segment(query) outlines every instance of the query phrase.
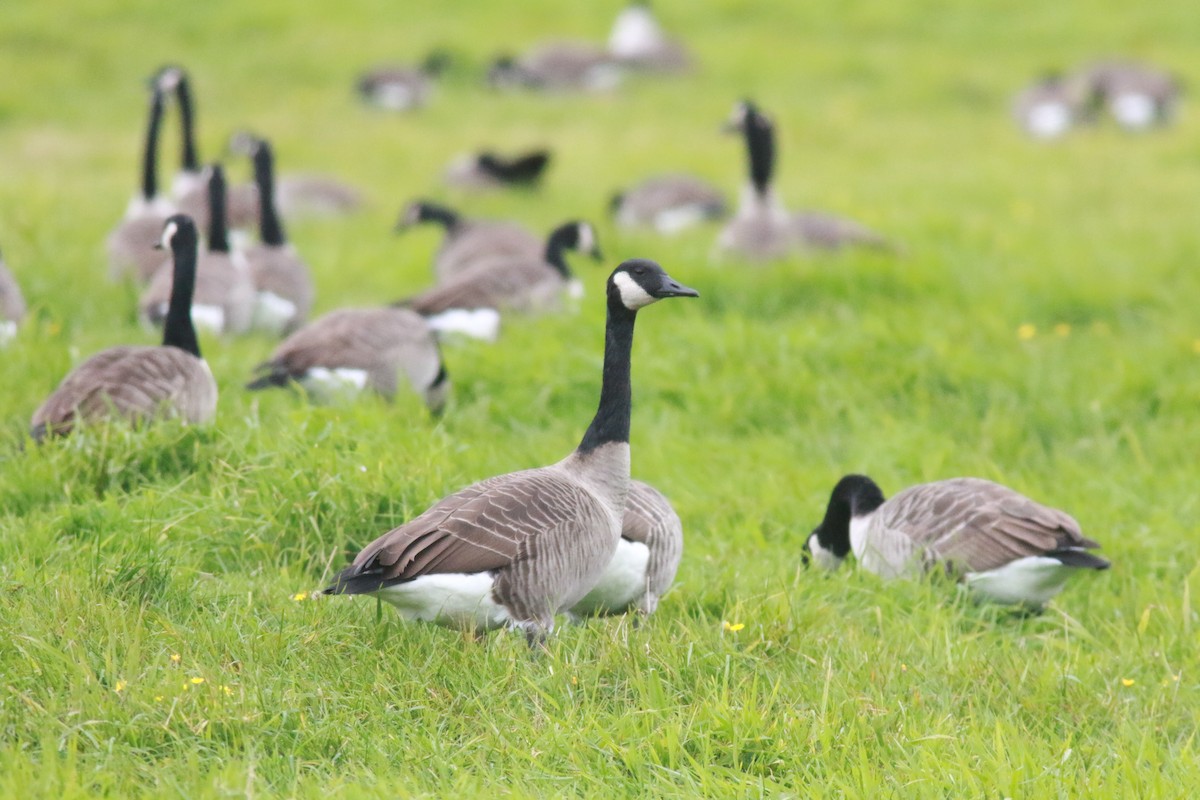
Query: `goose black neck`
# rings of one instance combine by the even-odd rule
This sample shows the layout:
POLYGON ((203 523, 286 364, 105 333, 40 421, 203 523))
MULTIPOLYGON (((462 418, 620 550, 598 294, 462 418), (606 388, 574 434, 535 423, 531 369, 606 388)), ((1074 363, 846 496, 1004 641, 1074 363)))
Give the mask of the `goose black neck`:
POLYGON ((607 443, 629 443, 631 408, 631 355, 636 312, 625 307, 618 298, 610 297, 608 303, 602 386, 598 409, 577 450, 580 454, 585 454, 607 443))
POLYGON ((421 221, 434 222, 440 225, 445 229, 448 230, 456 226, 460 220, 459 214, 447 207, 434 203, 425 202, 421 204, 419 217, 421 221))
POLYGON ((185 172, 197 172, 200 168, 195 140, 194 121, 194 108, 190 88, 190 82, 188 76, 184 75, 180 77, 176 90, 176 95, 180 110, 181 134, 182 138, 181 167, 185 172))
POLYGON ((260 207, 260 238, 263 243, 270 246, 283 246, 286 242, 286 235, 276 207, 273 167, 273 156, 269 143, 261 142, 255 152, 254 159, 255 178, 258 190, 260 207))
POLYGON ((194 292, 197 256, 197 238, 195 228, 180 226, 171 241, 173 260, 173 283, 164 328, 163 345, 177 347, 197 357, 201 356, 195 329, 191 317, 191 308, 194 292))
POLYGON ((884 503, 883 493, 873 480, 863 475, 847 475, 841 479, 832 491, 824 518, 814 531, 821 546, 841 559, 851 550, 850 525, 852 518, 873 512, 884 503))
POLYGON ((566 251, 571 247, 575 246, 577 231, 573 225, 567 225, 559 228, 552 232, 548 239, 544 253, 544 260, 556 269, 562 276, 567 281, 573 276, 566 260, 566 251))
POLYGON ((208 237, 208 249, 213 252, 229 253, 229 248, 226 204, 226 186, 222 168, 214 164, 211 168, 211 172, 208 184, 208 198, 210 215, 208 237))
POLYGON ((774 168, 775 152, 774 130, 771 122, 759 114, 755 113, 747 117, 745 124, 745 136, 747 148, 750 179, 757 194, 762 198, 767 195, 774 168))
POLYGON ((158 142, 164 108, 162 93, 155 88, 152 94, 147 131, 144 146, 142 165, 142 181, 141 190, 143 199, 149 203, 157 194, 157 162, 158 142))

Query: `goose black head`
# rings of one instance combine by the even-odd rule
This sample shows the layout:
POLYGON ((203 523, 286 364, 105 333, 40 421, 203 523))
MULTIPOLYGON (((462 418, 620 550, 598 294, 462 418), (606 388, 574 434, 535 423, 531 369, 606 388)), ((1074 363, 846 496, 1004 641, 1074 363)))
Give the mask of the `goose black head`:
POLYGON ((196 227, 193 218, 185 214, 175 214, 166 219, 159 241, 154 245, 154 249, 169 250, 195 248, 198 239, 196 227))
POLYGON ((226 150, 229 155, 253 158, 260 145, 264 140, 258 135, 251 131, 244 129, 240 129, 231 133, 226 144, 226 150))
POLYGON ((775 157, 774 126, 771 120, 761 112, 753 101, 745 99, 735 104, 732 114, 721 129, 726 132, 743 134, 746 141, 750 179, 756 191, 761 195, 765 195, 768 190, 774 167, 775 157))
POLYGON ((449 228, 458 221, 459 215, 450 208, 428 200, 421 199, 410 202, 403 210, 400 217, 395 226, 395 232, 401 232, 421 223, 435 222, 449 228))
POLYGON ((185 70, 180 66, 172 64, 161 66, 149 79, 149 84, 165 94, 173 92, 185 81, 187 76, 185 70))
POLYGON ((495 89, 509 89, 523 85, 525 81, 526 75, 524 70, 512 55, 501 55, 494 59, 488 69, 486 79, 488 86, 495 89))
POLYGON ((851 474, 843 477, 832 490, 824 518, 806 540, 802 559, 806 565, 810 560, 827 569, 836 569, 851 551, 850 529, 852 520, 869 514, 884 504, 884 496, 878 485, 870 478, 864 475, 851 474))
POLYGON ((648 259, 635 258, 623 262, 614 271, 608 280, 608 296, 611 302, 615 301, 628 310, 636 311, 661 299, 673 297, 699 297, 698 291, 683 285, 668 275, 658 263, 648 259))
POLYGON ((453 58, 449 50, 439 47, 430 51, 421 63, 420 68, 421 72, 432 77, 437 76, 445 72, 453 64, 453 58))

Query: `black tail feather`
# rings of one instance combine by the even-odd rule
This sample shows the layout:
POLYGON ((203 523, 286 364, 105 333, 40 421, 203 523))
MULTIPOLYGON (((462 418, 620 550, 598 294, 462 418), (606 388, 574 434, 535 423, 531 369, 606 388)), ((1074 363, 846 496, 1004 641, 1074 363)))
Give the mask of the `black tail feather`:
POLYGON ((1109 569, 1111 562, 1099 556, 1085 550, 1077 548, 1065 548, 1047 553, 1046 555, 1059 561, 1066 566, 1099 570, 1109 569))

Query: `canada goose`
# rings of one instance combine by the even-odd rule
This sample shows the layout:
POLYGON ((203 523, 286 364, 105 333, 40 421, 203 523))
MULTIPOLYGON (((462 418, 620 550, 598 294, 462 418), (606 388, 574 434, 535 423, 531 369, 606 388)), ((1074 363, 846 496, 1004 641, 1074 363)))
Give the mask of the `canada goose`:
POLYGON ((511 257, 481 262, 445 282, 414 297, 397 303, 425 316, 436 331, 458 333, 493 341, 498 333, 499 312, 509 310, 525 313, 553 310, 559 306, 565 294, 576 297, 582 295, 582 285, 572 275, 564 254, 569 250, 583 251, 599 261, 601 255, 593 228, 587 222, 571 221, 553 230, 548 238, 542 255, 538 257, 511 257))
POLYGON ((698 293, 670 278, 655 261, 635 259, 623 262, 607 281, 607 316, 602 387, 597 412, 576 450, 554 465, 492 477, 447 496, 419 516, 374 540, 323 590, 328 594, 372 594, 394 605, 405 618, 476 630, 507 626, 524 631, 531 645, 551 632, 556 614, 575 605, 596 583, 618 546, 630 480, 630 357, 637 310, 665 297, 698 297, 698 293))
POLYGON ((356 89, 361 98, 367 103, 389 111, 404 111, 424 106, 432 92, 435 78, 443 72, 450 63, 449 55, 441 50, 430 53, 419 66, 385 65, 373 68, 359 76, 356 82, 356 89))
POLYGON ((7 268, 2 255, 0 255, 0 346, 4 345, 15 336, 19 325, 26 313, 26 305, 20 288, 11 272, 7 268))
POLYGON ((436 283, 441 284, 482 261, 505 257, 537 258, 545 249, 545 241, 517 222, 467 219, 448 207, 430 201, 418 200, 411 203, 405 208, 395 229, 400 232, 421 223, 436 223, 446 231, 443 241, 434 257, 434 275, 436 283))
POLYGON ((286 238, 284 228, 275 209, 273 153, 270 144, 260 139, 253 155, 255 178, 262 207, 260 211, 260 242, 245 249, 244 255, 257 296, 253 317, 253 327, 278 334, 289 332, 306 322, 313 302, 314 288, 307 266, 286 238))
POLYGON ((615 88, 623 78, 623 71, 618 61, 603 49, 582 42, 551 42, 539 46, 519 58, 504 56, 496 58, 489 69, 487 79, 492 87, 501 89, 522 88, 546 91, 606 91, 615 88))
MULTIPOLYGON (((195 272, 194 300, 191 304, 192 319, 197 326, 220 333, 244 333, 249 329, 255 312, 256 293, 249 269, 241 253, 231 253, 224 213, 225 188, 223 171, 218 164, 210 168, 209 186, 211 213, 207 251, 200 256, 195 272)), ((156 272, 139 300, 141 317, 151 326, 158 326, 168 317, 173 291, 173 268, 168 262, 156 272)))
POLYGON ((90 421, 115 416, 137 422, 164 415, 180 417, 191 423, 208 422, 216 413, 217 387, 210 370, 202 358, 189 312, 196 273, 198 236, 193 220, 184 215, 173 215, 166 220, 160 246, 170 249, 173 257, 174 280, 161 346, 118 346, 101 351, 73 369, 32 416, 31 435, 38 442, 47 436, 69 433, 79 420, 90 421))
POLYGON ((1084 110, 1078 82, 1052 72, 1017 94, 1013 104, 1013 114, 1020 127, 1030 136, 1041 139, 1049 139, 1061 136, 1075 124, 1083 119, 1084 110))
POLYGON ((1104 107, 1123 128, 1133 131, 1145 130, 1169 122, 1180 95, 1179 82, 1167 72, 1142 64, 1114 61, 1104 61, 1092 65, 1082 71, 1082 79, 1091 93, 1093 102, 1104 107))
POLYGON ((625 7, 618 15, 612 27, 608 42, 608 51, 623 64, 639 69, 650 71, 669 72, 685 70, 691 66, 691 58, 682 44, 666 36, 651 9, 648 0, 636 0, 625 7))
POLYGON ((1076 520, 1064 512, 1040 504, 1007 487, 979 478, 957 478, 913 486, 886 501, 879 487, 867 476, 849 475, 841 479, 832 492, 824 518, 805 543, 816 563, 832 570, 852 551, 865 569, 886 578, 914 575, 937 567, 954 576, 983 599, 998 603, 1040 608, 1062 589, 1071 571, 1080 568, 1103 570, 1111 563, 1087 551, 1100 546, 1083 535, 1076 520))
MULTIPOLYGON (((186 71, 179 66, 171 65, 160 69, 153 80, 165 97, 174 94, 180 111, 181 149, 181 165, 172 182, 171 192, 180 211, 192 216, 199 228, 206 229, 210 226, 209 214, 208 175, 201 168, 196 144, 195 129, 195 111, 190 79, 186 71)), ((242 229, 257 225, 258 206, 257 189, 253 184, 238 184, 227 189, 226 222, 229 228, 242 229)))
POLYGON ((246 385, 248 389, 255 390, 297 382, 317 400, 330 401, 342 395, 353 394, 368 387, 389 400, 396 394, 399 373, 403 372, 414 389, 422 394, 428 407, 436 414, 442 409, 450 388, 436 338, 426 321, 416 313, 405 309, 375 308, 371 309, 344 309, 331 312, 289 335, 275 350, 270 359, 255 370, 267 373, 246 385))
POLYGON ((118 281, 131 271, 139 283, 146 283, 163 262, 162 253, 155 249, 155 244, 160 241, 165 221, 176 210, 171 202, 159 194, 157 170, 158 145, 164 108, 164 98, 157 86, 152 86, 147 128, 141 163, 141 183, 139 191, 132 199, 121 222, 108 236, 106 242, 111 278, 118 281))
POLYGON ((660 597, 671 587, 682 556, 683 542, 682 524, 670 502, 656 488, 637 480, 631 480, 624 513, 621 537, 616 550, 600 579, 588 593, 570 609, 576 617, 590 616, 600 613, 622 613, 634 607, 645 616, 655 611, 660 597))
MULTIPOLYGON (((275 207, 282 217, 289 220, 338 216, 359 210, 363 204, 363 195, 359 189, 338 179, 324 175, 287 172, 276 175, 273 183, 275 195, 275 207)), ((252 160, 260 137, 248 131, 240 130, 230 135, 226 149, 232 154, 245 157, 252 160)))
POLYGON ((445 172, 444 179, 447 184, 456 188, 470 190, 486 190, 513 187, 532 187, 539 183, 551 158, 550 150, 540 149, 512 157, 505 157, 489 151, 463 156, 452 162, 445 172))
POLYGON ((631 188, 615 194, 610 203, 610 211, 617 225, 627 228, 650 227, 663 234, 672 234, 705 221, 719 219, 728 212, 723 194, 707 182, 689 175, 674 174, 649 177, 631 188))
POLYGON ((720 234, 718 246, 752 260, 765 260, 814 249, 835 250, 847 246, 864 246, 886 250, 890 245, 882 236, 854 221, 821 212, 789 212, 783 207, 771 187, 775 158, 775 125, 748 99, 735 105, 733 115, 725 127, 728 132, 740 132, 745 137, 750 180, 743 193, 738 211, 720 234))

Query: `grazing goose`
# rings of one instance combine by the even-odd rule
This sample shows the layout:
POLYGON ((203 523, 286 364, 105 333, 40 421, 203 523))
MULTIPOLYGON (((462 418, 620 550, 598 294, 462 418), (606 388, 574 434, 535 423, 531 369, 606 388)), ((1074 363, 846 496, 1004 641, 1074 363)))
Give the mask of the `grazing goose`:
POLYGON ((737 103, 725 130, 739 132, 745 137, 750 181, 743 193, 738 211, 720 234, 717 246, 752 260, 766 260, 815 249, 836 250, 848 246, 862 246, 883 249, 890 247, 883 237, 857 222, 821 212, 788 212, 781 204, 771 187, 775 158, 775 125, 748 100, 737 103))
MULTIPOLYGON (((201 168, 196 144, 195 129, 195 113, 189 76, 180 66, 168 66, 161 69, 154 78, 155 83, 164 96, 174 94, 180 111, 181 147, 181 166, 172 183, 172 194, 180 211, 191 215, 200 229, 207 229, 210 223, 208 176, 201 168)), ((257 190, 253 184, 239 184, 228 189, 226 204, 226 223, 230 228, 241 229, 257 226, 258 205, 257 190)))
POLYGON ((688 69, 691 65, 691 58, 682 44, 666 36, 650 8, 649 0, 635 0, 619 13, 612 28, 608 42, 608 51, 623 64, 640 70, 666 72, 675 72, 688 69))
POLYGON ((399 374, 404 373, 413 389, 422 394, 428 407, 435 414, 440 412, 448 394, 449 384, 436 338, 426 321, 416 313, 404 309, 342 309, 327 314, 291 334, 277 347, 269 360, 255 369, 267 373, 246 385, 251 391, 297 382, 315 399, 327 402, 369 388, 389 399, 396 394, 399 374))
POLYGON ((125 418, 135 423, 161 416, 178 416, 191 423, 208 422, 216 413, 217 387, 208 366, 202 358, 189 312, 197 265, 197 232, 193 221, 185 215, 173 215, 165 223, 160 245, 171 250, 173 258, 174 282, 161 346, 120 346, 101 351, 73 369, 32 416, 31 435, 38 442, 49 436, 69 433, 80 420, 89 421, 112 417, 125 418))
POLYGON ((549 150, 539 149, 512 157, 501 156, 491 151, 486 151, 461 157, 450 164, 444 175, 445 182, 452 187, 468 190, 489 190, 514 187, 528 188, 539 184, 551 157, 549 150))
POLYGON ((537 257, 510 257, 481 262, 443 283, 421 294, 397 304, 410 308, 428 319, 431 326, 439 332, 458 333, 491 341, 498 335, 499 312, 509 310, 525 313, 554 310, 561 304, 564 294, 576 297, 582 296, 582 285, 573 276, 566 261, 566 251, 573 250, 588 253, 597 260, 602 258, 593 228, 587 222, 571 221, 558 227, 549 235, 542 255, 537 257))
POLYGON ((0 255, 0 346, 4 345, 15 336, 19 325, 26 313, 26 305, 19 286, 0 255))
POLYGON ((363 549, 324 592, 330 594, 372 594, 394 605, 405 618, 479 631, 504 625, 524 631, 531 645, 551 632, 556 614, 572 607, 596 584, 618 545, 630 481, 629 435, 631 402, 630 359, 637 310, 665 297, 698 297, 697 292, 676 282, 653 261, 634 259, 620 264, 607 281, 607 314, 602 387, 597 412, 576 450, 554 465, 492 477, 446 497, 414 519, 390 531, 363 549))
POLYGON ((154 247, 160 240, 166 219, 175 211, 174 205, 159 194, 157 174, 158 143, 164 108, 164 96, 155 85, 151 91, 151 98, 141 166, 141 186, 138 194, 133 197, 122 220, 106 239, 111 278, 118 281, 131 272, 139 283, 145 283, 163 263, 162 254, 154 247))
MULTIPOLYGON (((284 173, 276 176, 274 181, 275 207, 285 219, 320 218, 348 214, 360 209, 363 204, 363 195, 359 189, 335 178, 317 174, 284 173)), ((226 148, 231 154, 253 159, 260 137, 242 129, 231 134, 226 148)))
POLYGON ((253 327, 277 334, 291 332, 306 321, 313 302, 314 288, 307 266, 287 240, 275 207, 273 154, 270 144, 260 139, 253 155, 255 178, 262 207, 260 211, 260 242, 245 249, 244 255, 257 296, 253 316, 253 327))
POLYGON ((623 71, 618 61, 603 49, 582 42, 553 42, 544 44, 517 58, 502 56, 495 59, 488 72, 488 81, 491 86, 501 89, 522 88, 544 91, 607 91, 615 88, 622 79, 623 71))
POLYGON ((1096 104, 1103 106, 1123 128, 1133 131, 1143 131, 1169 122, 1181 92, 1179 82, 1167 72, 1141 64, 1113 61, 1095 63, 1083 71, 1083 79, 1096 104))
POLYGON ((1081 568, 1104 570, 1110 562, 1087 551, 1100 546, 1083 535, 1076 520, 1064 512, 1040 504, 1002 485, 976 478, 957 478, 909 487, 886 502, 880 488, 867 476, 849 475, 841 479, 833 490, 824 519, 805 543, 815 561, 828 569, 836 568, 851 550, 866 569, 885 578, 914 575, 938 567, 957 577, 970 591, 991 602, 1040 608, 1059 592, 1073 570, 1081 568))
POLYGON ((650 227, 663 234, 672 234, 705 221, 719 219, 728 213, 723 193, 703 180, 685 174, 656 176, 646 179, 628 190, 617 193, 610 202, 610 211, 617 225, 625 228, 650 227))
MULTIPOLYGON (((209 186, 211 213, 207 250, 198 260, 195 277, 194 301, 191 305, 192 320, 197 326, 219 333, 245 333, 250 327, 255 312, 256 293, 249 269, 240 253, 231 253, 224 213, 225 191, 223 171, 218 164, 210 168, 209 186)), ((168 262, 156 272, 139 301, 141 317, 151 326, 161 325, 168 316, 173 289, 173 269, 168 262)))
POLYGON ((1053 73, 1044 76, 1035 83, 1019 93, 1013 102, 1013 114, 1020 127, 1030 136, 1040 139, 1056 138, 1066 133, 1073 125, 1082 120, 1084 111, 1077 82, 1053 73))
POLYGON ((387 65, 376 67, 360 75, 356 82, 356 89, 361 98, 369 104, 390 111, 404 111, 423 106, 433 91, 434 79, 449 66, 450 60, 448 54, 442 51, 433 51, 420 66, 387 65))
POLYGON ((616 551, 598 582, 570 611, 575 617, 620 613, 634 608, 647 617, 655 611, 660 597, 671 587, 682 556, 683 542, 682 524, 670 502, 655 488, 641 481, 631 480, 624 513, 622 532, 616 551))
POLYGON ((406 207, 396 227, 396 231, 403 231, 421 223, 434 223, 443 227, 445 233, 443 241, 434 257, 434 275, 436 283, 441 284, 483 261, 504 257, 537 258, 544 250, 545 242, 518 222, 467 219, 447 207, 432 202, 419 200, 411 203, 406 207))

